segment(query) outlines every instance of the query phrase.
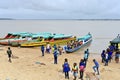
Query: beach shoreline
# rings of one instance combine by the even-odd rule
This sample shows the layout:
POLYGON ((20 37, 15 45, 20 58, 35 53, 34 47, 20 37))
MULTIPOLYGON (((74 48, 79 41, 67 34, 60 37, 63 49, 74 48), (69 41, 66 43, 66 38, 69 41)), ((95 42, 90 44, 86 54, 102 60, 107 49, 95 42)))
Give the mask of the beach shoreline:
MULTIPOLYGON (((8 47, 9 46, 1 46, 0 49, 0 64, 1 62, 0 71, 0 80, 7 80, 5 79, 12 80, 67 80, 64 77, 64 73, 62 71, 62 64, 64 63, 64 59, 67 58, 71 68, 72 68, 74 62, 76 62, 79 66, 79 62, 83 57, 84 52, 82 51, 68 54, 64 53, 63 54, 58 56, 58 64, 54 64, 53 54, 51 52, 50 54, 46 53, 45 52, 45 56, 43 57, 39 47, 35 48, 27 48, 11 47, 12 53, 13 51, 14 58, 12 58, 12 63, 9 63, 6 51, 8 47), (41 64, 42 63, 44 64, 41 64)), ((94 65, 92 61, 94 58, 99 62, 100 66, 100 80, 119 80, 120 78, 119 74, 120 72, 120 63, 117 64, 113 59, 111 63, 110 62, 108 66, 104 66, 104 65, 105 64, 101 63, 101 59, 100 54, 92 54, 90 51, 90 55, 88 61, 87 66, 85 70, 85 73, 88 72, 93 72, 93 70, 92 68, 94 65)), ((70 73, 70 79, 68 80, 73 80, 73 76, 71 72, 70 73)), ((84 76, 84 80, 86 80, 86 74, 84 76)), ((78 77, 77 80, 79 80, 78 77)), ((79 73, 78 76, 79 78, 79 73)))

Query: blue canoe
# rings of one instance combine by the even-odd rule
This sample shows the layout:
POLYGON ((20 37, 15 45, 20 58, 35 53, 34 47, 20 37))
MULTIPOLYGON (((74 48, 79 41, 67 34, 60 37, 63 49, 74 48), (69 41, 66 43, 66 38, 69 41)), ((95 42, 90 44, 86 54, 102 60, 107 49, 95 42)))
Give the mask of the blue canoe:
POLYGON ((68 53, 71 53, 76 51, 85 46, 92 41, 92 35, 90 33, 80 38, 77 38, 78 41, 82 41, 84 43, 74 48, 70 49, 67 48, 65 51, 68 53))

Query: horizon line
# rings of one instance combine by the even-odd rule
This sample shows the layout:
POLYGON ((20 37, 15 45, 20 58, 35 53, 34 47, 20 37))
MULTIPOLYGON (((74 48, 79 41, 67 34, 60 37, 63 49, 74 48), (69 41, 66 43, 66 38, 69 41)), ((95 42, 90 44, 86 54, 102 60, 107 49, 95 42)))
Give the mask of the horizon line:
POLYGON ((0 20, 74 20, 87 21, 120 21, 120 19, 20 19, 8 18, 0 18, 0 20))

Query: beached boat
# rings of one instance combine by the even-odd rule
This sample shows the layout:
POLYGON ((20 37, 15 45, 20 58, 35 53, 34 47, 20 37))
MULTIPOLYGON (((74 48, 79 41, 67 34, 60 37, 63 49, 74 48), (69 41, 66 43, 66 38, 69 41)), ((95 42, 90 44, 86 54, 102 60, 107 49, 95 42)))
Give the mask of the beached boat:
POLYGON ((116 49, 114 50, 120 49, 120 34, 118 34, 118 36, 111 41, 110 42, 110 46, 112 46, 116 49))
MULTIPOLYGON (((26 41, 16 42, 12 42, 11 45, 12 46, 16 47, 21 45, 22 44, 27 44, 32 42, 35 43, 33 42, 38 42, 43 40, 43 38, 47 38, 52 35, 51 33, 47 32, 41 32, 37 33, 33 33, 35 34, 31 33, 33 34, 29 37, 28 36, 26 41)), ((44 44, 44 43, 43 42, 43 44, 44 44)))
POLYGON ((77 38, 77 39, 76 43, 78 43, 74 45, 76 46, 73 45, 69 47, 67 46, 66 50, 64 50, 68 53, 71 53, 76 51, 83 47, 92 41, 92 36, 89 32, 88 34, 80 38, 77 38))
POLYGON ((58 34, 53 34, 51 35, 43 35, 39 36, 41 37, 41 40, 38 40, 34 41, 36 40, 32 41, 23 43, 22 42, 20 46, 23 47, 34 47, 44 45, 51 44, 49 45, 60 44, 64 44, 72 40, 75 40, 77 38, 72 37, 72 35, 58 34))
POLYGON ((22 32, 18 33, 8 33, 6 37, 1 40, 0 39, 0 44, 3 45, 9 45, 14 42, 18 42, 16 43, 20 42, 27 41, 27 38, 30 37, 31 37, 32 33, 25 32, 22 32))
POLYGON ((9 39, 19 37, 20 35, 24 35, 30 33, 28 32, 18 32, 14 33, 16 32, 11 33, 13 32, 9 33, 2 39, 9 39))

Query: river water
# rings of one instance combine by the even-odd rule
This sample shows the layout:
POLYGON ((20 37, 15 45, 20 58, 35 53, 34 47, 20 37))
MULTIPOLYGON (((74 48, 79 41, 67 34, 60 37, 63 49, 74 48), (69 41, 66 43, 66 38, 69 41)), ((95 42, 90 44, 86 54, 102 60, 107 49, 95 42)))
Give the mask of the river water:
POLYGON ((83 36, 87 34, 89 31, 93 36, 93 40, 90 46, 86 48, 89 48, 90 52, 95 53, 101 53, 102 50, 107 48, 109 44, 109 41, 115 38, 120 32, 120 21, 106 20, 108 21, 102 20, 104 21, 100 20, 92 20, 94 21, 90 20, 0 20, 0 37, 4 37, 8 32, 34 32, 32 33, 41 32, 46 32, 59 33, 70 34, 78 36, 83 36))

